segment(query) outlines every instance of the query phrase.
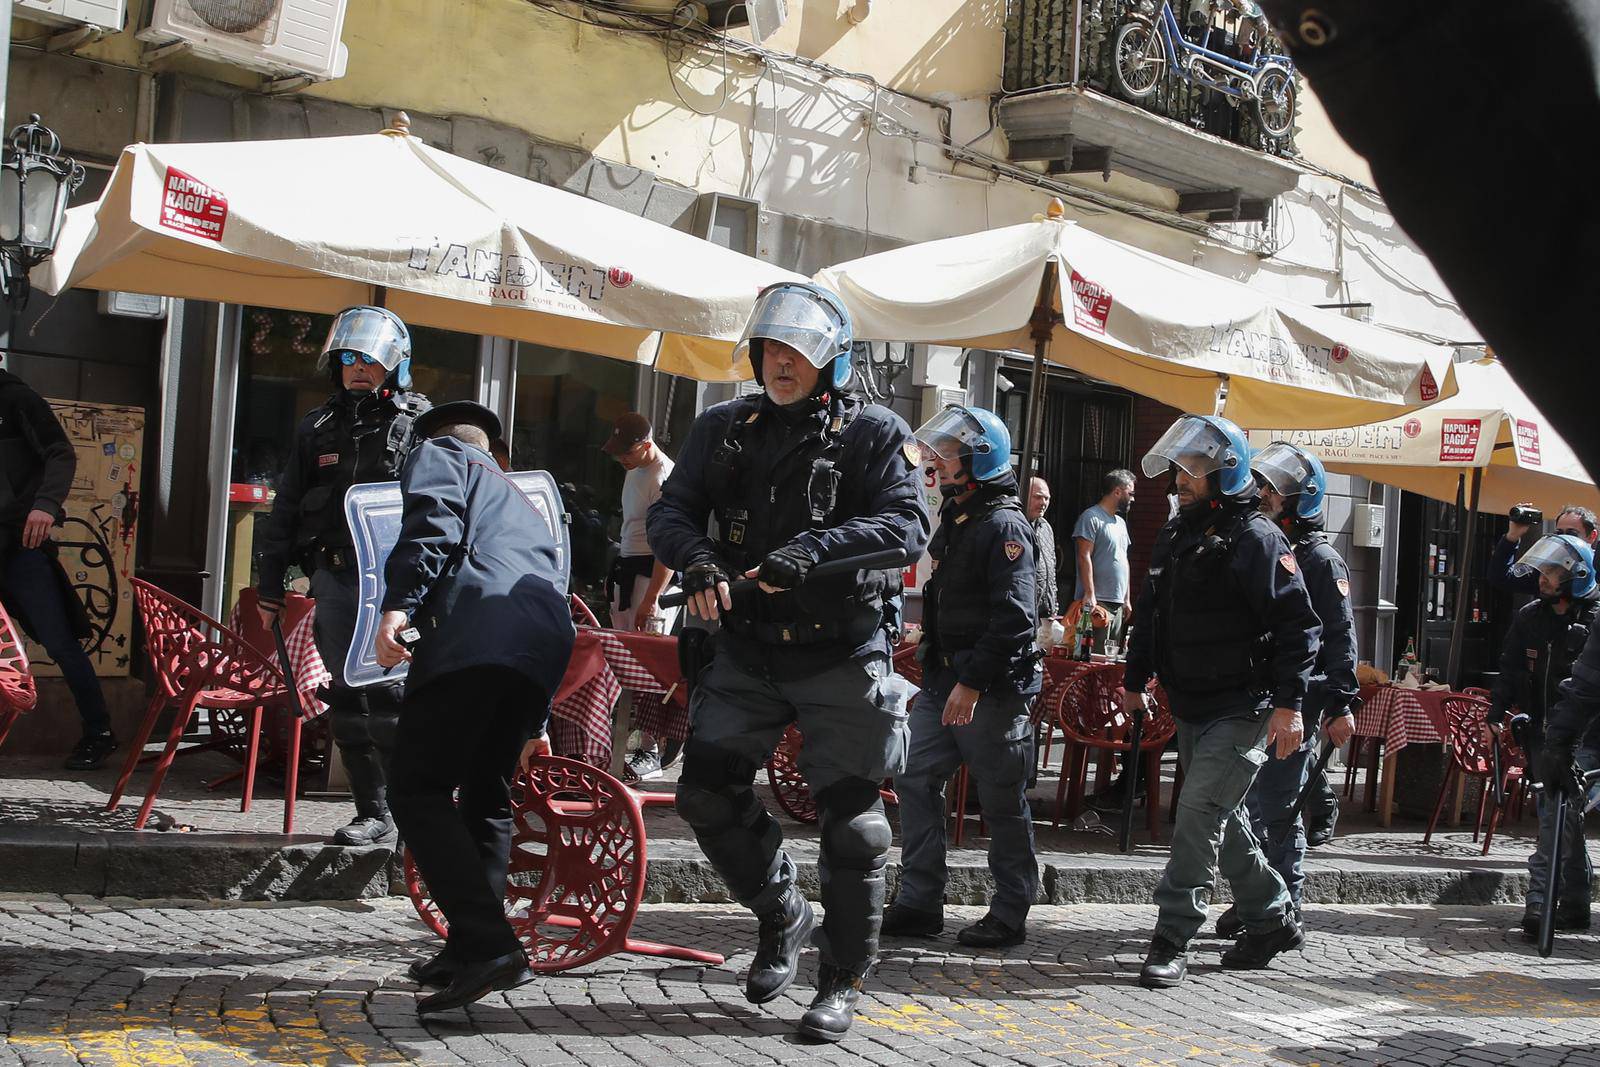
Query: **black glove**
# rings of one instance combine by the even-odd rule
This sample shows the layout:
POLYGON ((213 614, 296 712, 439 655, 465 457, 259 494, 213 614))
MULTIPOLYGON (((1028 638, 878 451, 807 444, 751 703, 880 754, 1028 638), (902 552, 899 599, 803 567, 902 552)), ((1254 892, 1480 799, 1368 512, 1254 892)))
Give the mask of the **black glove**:
POLYGON ((718 584, 731 582, 732 578, 722 563, 713 556, 706 556, 688 566, 683 572, 682 589, 690 596, 703 591, 714 589, 718 584))
POLYGON ((808 551, 791 543, 768 554, 761 564, 757 576, 758 582, 780 589, 793 589, 803 582, 808 571, 815 565, 816 561, 808 551))
POLYGON ((1551 744, 1547 742, 1540 748, 1536 768, 1539 780, 1552 800, 1558 792, 1565 793, 1570 799, 1584 796, 1582 773, 1575 764, 1572 746, 1562 744, 1551 744))

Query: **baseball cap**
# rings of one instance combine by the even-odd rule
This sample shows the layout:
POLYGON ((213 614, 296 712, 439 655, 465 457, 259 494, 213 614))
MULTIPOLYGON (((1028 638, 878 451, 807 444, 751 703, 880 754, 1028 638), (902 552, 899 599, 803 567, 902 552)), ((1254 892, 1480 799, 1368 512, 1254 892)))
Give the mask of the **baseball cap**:
POLYGON ((620 416, 615 420, 612 432, 600 449, 606 453, 615 456, 625 453, 639 442, 652 436, 652 427, 648 419, 640 413, 630 411, 620 416))

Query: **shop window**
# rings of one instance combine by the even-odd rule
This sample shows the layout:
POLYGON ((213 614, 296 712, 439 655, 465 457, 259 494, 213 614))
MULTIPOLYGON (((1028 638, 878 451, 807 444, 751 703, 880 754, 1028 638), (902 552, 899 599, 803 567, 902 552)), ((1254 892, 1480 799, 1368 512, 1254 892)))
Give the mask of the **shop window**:
MULTIPOLYGON (((230 518, 225 566, 224 611, 229 611, 239 589, 255 583, 256 571, 253 550, 255 525, 270 511, 273 490, 292 452, 295 432, 303 416, 323 403, 332 390, 329 372, 316 369, 332 316, 247 306, 242 312, 230 493, 230 518)), ((437 403, 474 398, 481 340, 473 335, 421 327, 412 327, 414 387, 437 403)))
POLYGON ((600 591, 620 529, 620 497, 624 471, 618 464, 600 450, 616 418, 632 409, 639 370, 634 365, 607 358, 523 343, 517 345, 513 416, 509 440, 513 469, 546 469, 556 478, 572 521, 573 560, 572 589, 604 606, 600 591))

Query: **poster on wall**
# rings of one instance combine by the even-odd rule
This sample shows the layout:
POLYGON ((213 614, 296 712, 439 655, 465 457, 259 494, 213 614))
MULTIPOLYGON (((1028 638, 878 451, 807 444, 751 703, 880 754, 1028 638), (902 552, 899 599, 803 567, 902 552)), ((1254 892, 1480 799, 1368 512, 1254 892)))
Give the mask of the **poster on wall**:
MULTIPOLYGON (((144 420, 144 408, 52 399, 48 401, 76 451, 77 466, 62 525, 53 529, 61 562, 88 615, 92 632, 84 644, 99 676, 126 676, 129 672, 133 606, 131 588, 134 567, 144 420)), ((37 676, 59 676, 60 671, 39 646, 29 640, 26 652, 37 676)))

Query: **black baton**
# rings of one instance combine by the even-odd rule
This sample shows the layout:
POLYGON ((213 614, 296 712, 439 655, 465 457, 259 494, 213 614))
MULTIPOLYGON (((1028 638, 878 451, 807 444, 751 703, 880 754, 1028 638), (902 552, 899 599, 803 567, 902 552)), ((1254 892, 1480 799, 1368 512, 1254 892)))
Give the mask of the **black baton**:
MULTIPOLYGON (((885 549, 877 552, 819 563, 806 573, 805 581, 848 574, 860 570, 897 569, 903 567, 908 561, 908 555, 904 549, 885 549)), ((760 585, 755 578, 734 580, 730 584, 730 597, 737 597, 756 591, 760 585)), ((682 591, 662 595, 657 602, 663 607, 675 607, 685 604, 691 594, 682 591)))
POLYGON ((1564 790, 1554 789, 1545 783, 1546 802, 1553 800, 1555 807, 1555 831, 1550 854, 1550 865, 1546 883, 1539 935, 1538 950, 1540 957, 1548 957, 1553 953, 1556 912, 1556 903, 1559 891, 1564 849, 1565 821, 1568 808, 1568 797, 1564 790), (1553 798, 1548 794, 1555 793, 1553 798))
POLYGON ((1300 818, 1319 780, 1326 770, 1334 753, 1340 748, 1329 740, 1323 747, 1316 763, 1310 772, 1306 782, 1299 794, 1288 819, 1289 832, 1293 834, 1293 828, 1300 818))
POLYGON ((1127 785, 1122 809, 1119 839, 1119 850, 1124 853, 1130 852, 1132 842, 1133 812, 1136 800, 1141 758, 1140 748, 1149 698, 1147 694, 1141 693, 1129 711, 1131 716, 1128 760, 1127 785))
POLYGON ((283 673, 288 687, 293 697, 297 714, 303 715, 304 710, 297 678, 287 648, 281 625, 279 612, 272 615, 271 629, 280 663, 280 667, 283 673))

